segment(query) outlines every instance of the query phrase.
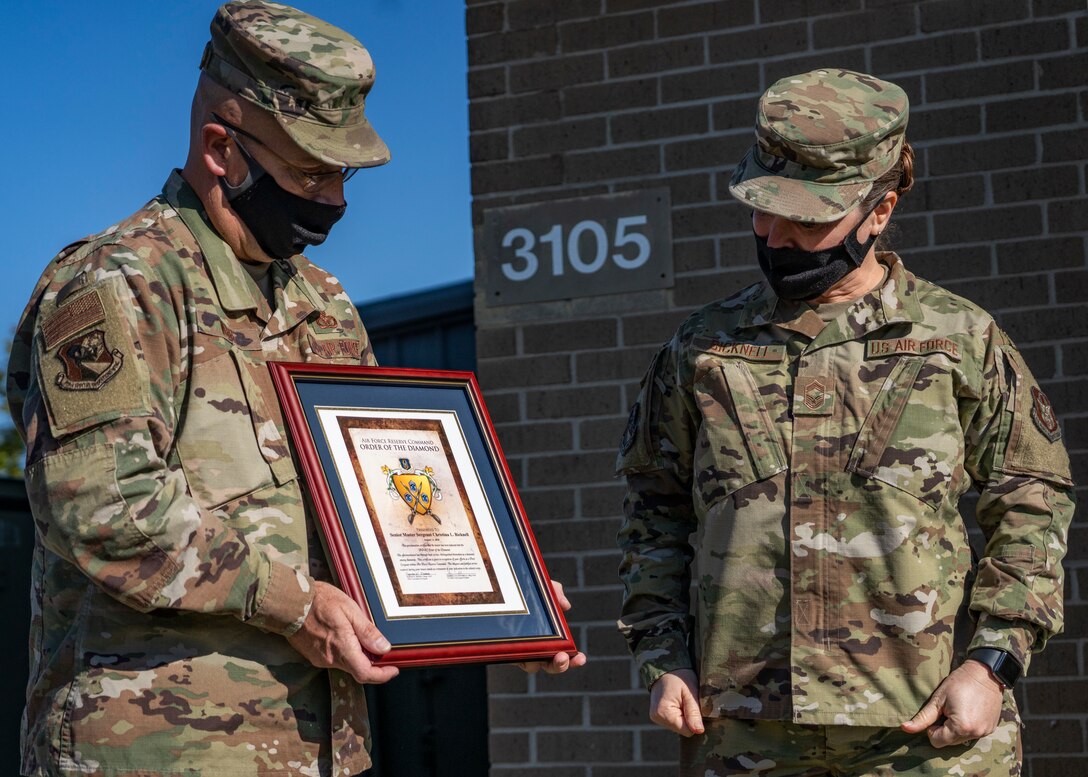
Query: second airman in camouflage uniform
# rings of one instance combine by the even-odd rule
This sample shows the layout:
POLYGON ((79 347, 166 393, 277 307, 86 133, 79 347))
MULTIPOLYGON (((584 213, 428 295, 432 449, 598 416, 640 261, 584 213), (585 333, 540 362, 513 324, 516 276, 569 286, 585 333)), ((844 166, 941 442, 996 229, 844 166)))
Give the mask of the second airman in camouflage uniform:
POLYGON ((870 249, 900 194, 908 100, 896 85, 848 71, 820 70, 775 83, 760 101, 756 144, 734 174, 731 192, 754 209, 754 227, 767 280, 695 312, 649 366, 621 445, 617 470, 627 477, 626 520, 620 534, 626 595, 620 622, 647 688, 687 676, 692 709, 654 718, 683 734, 683 775, 938 774, 1019 774, 1019 730, 1011 690, 1001 691, 976 651, 991 647, 1027 670, 1031 656, 1062 628, 1062 560, 1073 507, 1069 466, 1053 409, 1013 344, 984 310, 910 273, 895 254, 870 249), (986 678, 990 720, 959 730, 962 702, 972 698, 959 682, 969 673, 986 678), (976 517, 987 543, 975 560, 957 505, 972 484, 981 491, 976 517), (843 276, 833 277, 837 247, 808 245, 836 229, 861 248, 843 276), (784 259, 811 256, 811 267, 784 259))

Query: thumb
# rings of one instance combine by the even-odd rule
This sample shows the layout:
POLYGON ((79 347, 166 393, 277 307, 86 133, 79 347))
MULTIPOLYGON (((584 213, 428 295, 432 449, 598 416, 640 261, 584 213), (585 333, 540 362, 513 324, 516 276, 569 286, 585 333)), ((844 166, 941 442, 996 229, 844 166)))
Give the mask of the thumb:
POLYGON ((362 645, 371 653, 380 656, 391 650, 391 646, 387 639, 382 635, 374 623, 359 612, 352 620, 356 635, 362 645))
POLYGON ((685 689, 682 700, 682 709, 683 721, 686 727, 695 734, 704 734, 704 728, 702 716, 699 704, 696 698, 689 692, 685 689))
POLYGON ((940 699, 934 696, 910 719, 901 725, 901 729, 906 732, 913 734, 921 732, 937 722, 941 714, 942 704, 940 699))

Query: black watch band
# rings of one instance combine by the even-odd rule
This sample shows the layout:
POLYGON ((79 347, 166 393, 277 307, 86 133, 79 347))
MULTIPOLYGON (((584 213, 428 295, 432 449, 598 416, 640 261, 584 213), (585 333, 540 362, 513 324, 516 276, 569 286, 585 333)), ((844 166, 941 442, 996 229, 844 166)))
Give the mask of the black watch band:
POLYGON ((1023 670, 1022 666, 1009 652, 995 648, 978 648, 968 653, 968 659, 981 663, 988 667, 996 679, 1006 688, 1012 688, 1021 675, 1023 670))

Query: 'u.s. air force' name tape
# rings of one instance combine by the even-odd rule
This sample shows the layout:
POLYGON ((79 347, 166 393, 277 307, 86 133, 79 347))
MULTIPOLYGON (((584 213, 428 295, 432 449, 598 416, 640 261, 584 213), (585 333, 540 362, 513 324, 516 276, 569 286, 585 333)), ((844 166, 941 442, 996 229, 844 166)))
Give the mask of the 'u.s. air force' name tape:
POLYGON ((958 362, 961 358, 959 346, 956 342, 946 338, 934 338, 920 341, 913 338, 898 338, 885 340, 871 340, 866 343, 866 359, 902 354, 925 355, 935 353, 941 353, 958 362))

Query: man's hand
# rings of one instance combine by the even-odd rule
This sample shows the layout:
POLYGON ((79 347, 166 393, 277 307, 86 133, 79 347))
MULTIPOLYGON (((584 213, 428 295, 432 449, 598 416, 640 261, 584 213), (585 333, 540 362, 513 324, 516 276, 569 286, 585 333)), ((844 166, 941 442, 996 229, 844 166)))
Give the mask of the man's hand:
MULTIPOLYGON (((527 673, 534 674, 542 670, 549 674, 558 674, 566 671, 570 668, 582 667, 586 662, 586 656, 581 651, 572 656, 563 651, 555 655, 549 662, 539 661, 518 663, 517 666, 527 673)), ((570 610, 571 605, 564 593, 562 584, 552 579, 551 584, 558 603, 564 611, 570 610)))
POLYGON ((659 678, 651 687, 650 710, 649 717, 653 723, 686 737, 705 732, 698 700, 697 678, 695 672, 689 669, 671 671, 659 678))
POLYGON ((979 662, 967 660, 944 679, 927 702, 915 716, 900 726, 906 733, 917 733, 925 729, 932 745, 937 748, 964 743, 989 735, 999 723, 1003 696, 1001 686, 992 676, 988 668, 979 662))
POLYGON ((386 682, 399 674, 399 668, 373 665, 370 655, 379 656, 389 651, 390 645, 354 600, 334 586, 316 581, 313 603, 301 629, 286 639, 293 648, 316 667, 340 669, 352 675, 357 682, 377 684, 386 682))

